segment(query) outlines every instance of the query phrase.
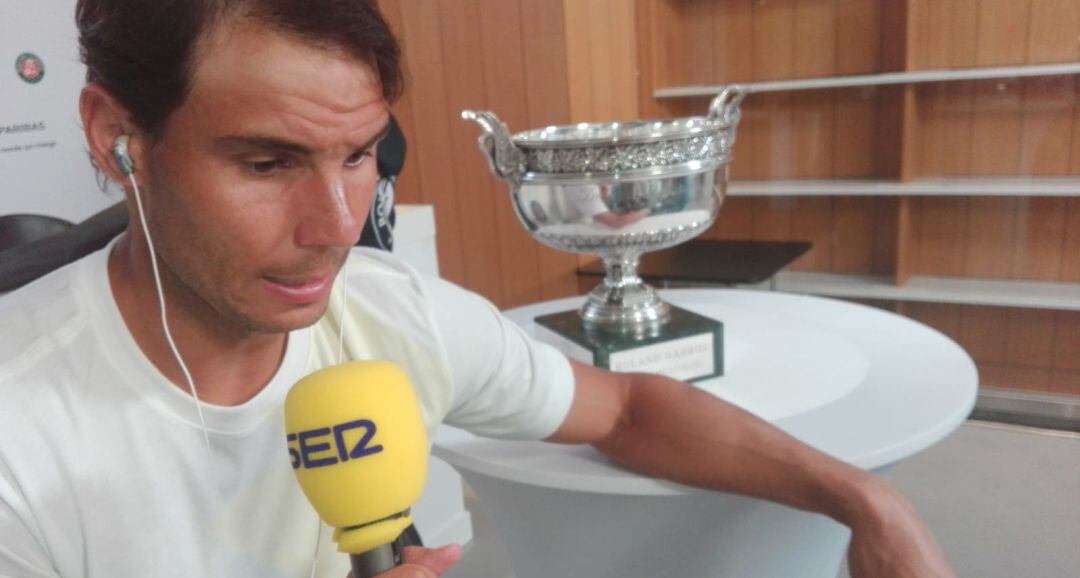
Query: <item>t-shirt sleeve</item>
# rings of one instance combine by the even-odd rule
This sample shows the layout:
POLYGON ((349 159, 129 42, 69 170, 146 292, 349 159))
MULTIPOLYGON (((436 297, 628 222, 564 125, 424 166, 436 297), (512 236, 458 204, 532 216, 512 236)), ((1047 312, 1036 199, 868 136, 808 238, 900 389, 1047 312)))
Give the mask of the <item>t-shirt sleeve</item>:
POLYGON ((425 279, 425 292, 447 355, 454 391, 454 401, 444 422, 480 435, 505 439, 536 440, 548 437, 564 422, 573 400, 574 382, 569 362, 563 354, 547 344, 534 340, 521 328, 501 314, 495 306, 481 297, 440 279, 425 279))
POLYGON ((53 570, 51 561, 30 527, 32 520, 24 499, 11 479, 10 473, 1 459, 0 462, 0 578, 58 578, 58 574, 53 570))

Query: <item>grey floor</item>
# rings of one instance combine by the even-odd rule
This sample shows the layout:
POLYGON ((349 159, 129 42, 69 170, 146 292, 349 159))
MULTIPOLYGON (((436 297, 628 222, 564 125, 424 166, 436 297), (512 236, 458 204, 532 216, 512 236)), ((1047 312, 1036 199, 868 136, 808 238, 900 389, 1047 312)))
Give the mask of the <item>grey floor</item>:
MULTIPOLYGON (((941 443, 897 465, 886 476, 913 502, 935 534, 960 577, 985 578, 1068 578, 1080 576, 1080 434, 1017 427, 970 421, 941 443)), ((513 578, 510 560, 480 501, 469 495, 466 506, 473 512, 475 537, 461 563, 446 578, 513 578)), ((837 578, 848 578, 846 570, 837 578)))

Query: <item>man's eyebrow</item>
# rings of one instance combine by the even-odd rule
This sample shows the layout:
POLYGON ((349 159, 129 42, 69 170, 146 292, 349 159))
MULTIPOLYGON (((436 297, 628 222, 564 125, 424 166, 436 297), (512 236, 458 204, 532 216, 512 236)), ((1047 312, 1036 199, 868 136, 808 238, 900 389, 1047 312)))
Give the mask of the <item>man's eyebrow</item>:
POLYGON ((215 148, 230 152, 246 149, 255 149, 267 151, 284 151, 304 155, 310 154, 312 150, 307 147, 296 143, 272 137, 253 135, 248 136, 233 135, 217 138, 214 142, 215 148))
MULTIPOLYGON (((268 151, 283 151, 303 155, 308 155, 312 153, 311 149, 303 145, 274 137, 255 135, 231 135, 215 139, 215 147, 227 151, 234 151, 240 149, 256 149, 268 151)), ((368 150, 388 135, 390 131, 391 125, 388 121, 378 133, 355 150, 368 150)))

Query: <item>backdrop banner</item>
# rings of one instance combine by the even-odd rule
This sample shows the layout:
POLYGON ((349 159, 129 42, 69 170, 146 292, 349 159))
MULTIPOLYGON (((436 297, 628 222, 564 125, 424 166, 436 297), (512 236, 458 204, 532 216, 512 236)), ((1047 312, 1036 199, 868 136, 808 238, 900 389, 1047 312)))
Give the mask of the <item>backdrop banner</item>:
POLYGON ((85 67, 79 62, 73 0, 48 0, 44 1, 0 0, 0 215, 26 213, 50 215, 77 222, 122 199, 119 190, 104 193, 98 185, 89 159, 78 112, 79 93, 85 82, 85 67))

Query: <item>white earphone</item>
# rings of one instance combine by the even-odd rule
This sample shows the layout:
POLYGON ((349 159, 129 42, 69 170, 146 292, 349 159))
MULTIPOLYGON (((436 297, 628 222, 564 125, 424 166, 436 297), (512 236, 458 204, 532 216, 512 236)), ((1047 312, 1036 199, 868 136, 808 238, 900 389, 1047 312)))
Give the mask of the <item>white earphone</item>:
POLYGON ((121 134, 116 140, 112 148, 113 155, 122 174, 131 177, 134 173, 134 164, 128 151, 128 147, 130 136, 126 134, 121 134))

